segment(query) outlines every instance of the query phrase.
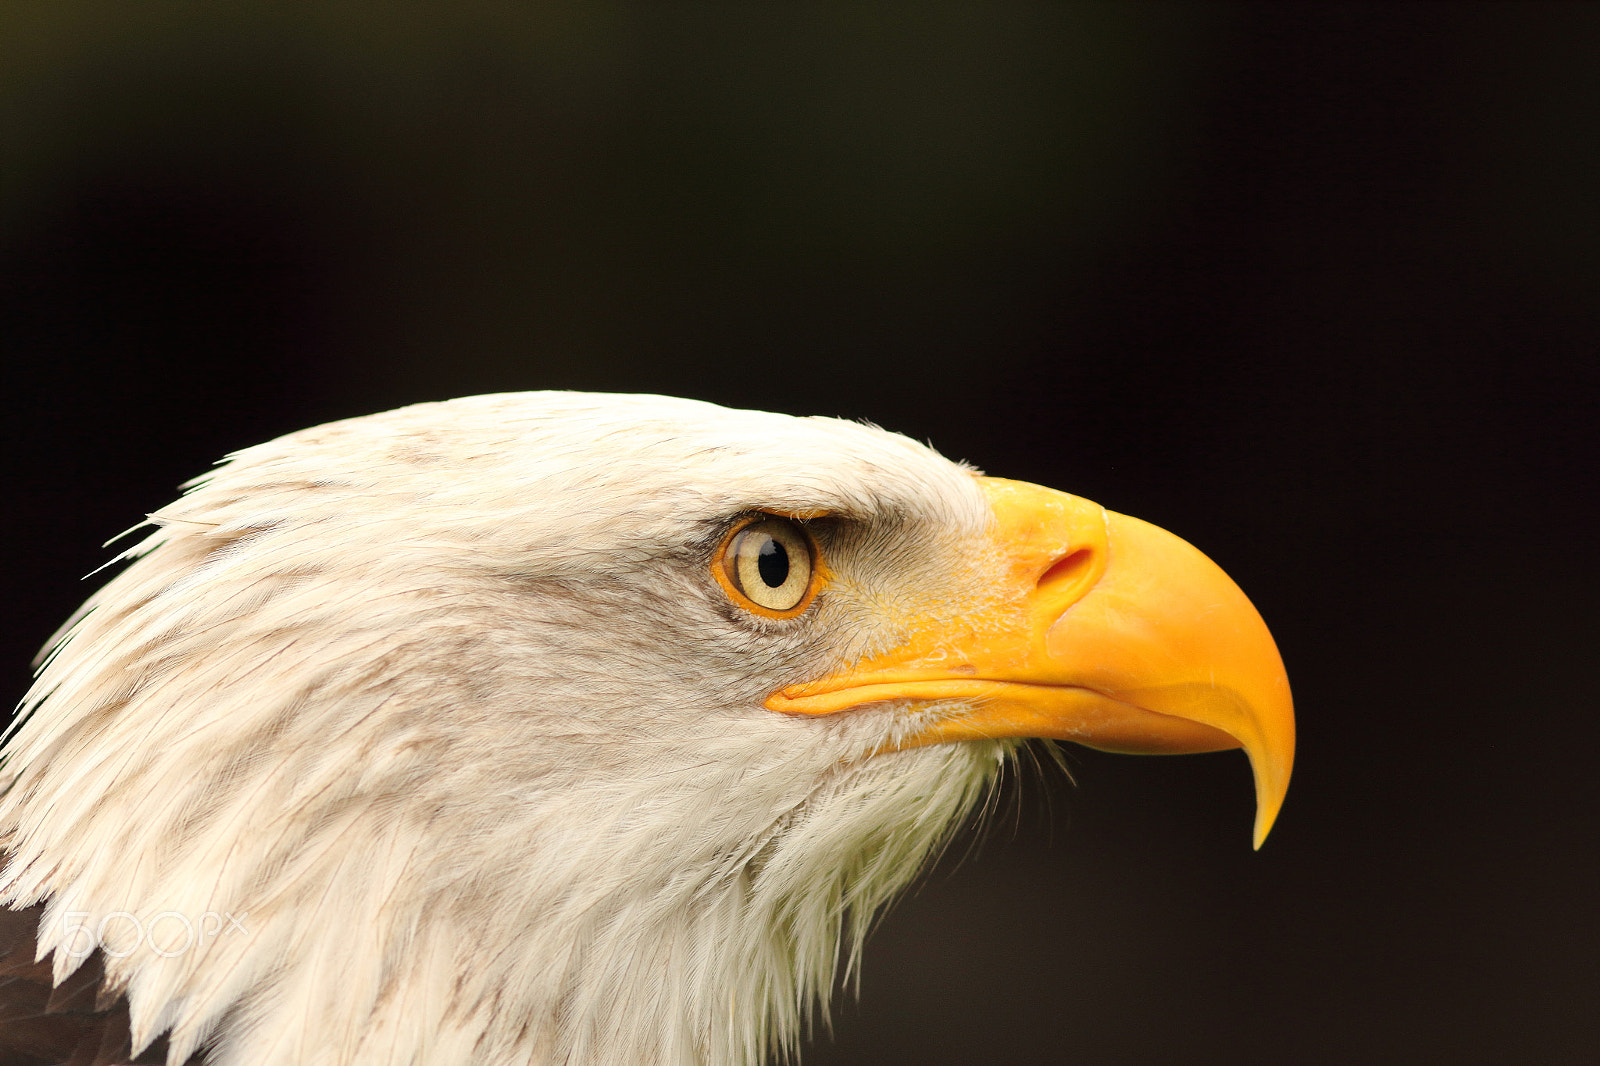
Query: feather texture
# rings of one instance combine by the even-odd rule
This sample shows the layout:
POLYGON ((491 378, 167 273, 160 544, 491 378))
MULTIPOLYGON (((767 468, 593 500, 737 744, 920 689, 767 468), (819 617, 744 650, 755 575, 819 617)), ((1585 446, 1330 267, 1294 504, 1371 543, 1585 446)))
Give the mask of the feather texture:
POLYGON ((315 428, 239 453, 158 514, 129 561, 55 639, 4 753, 0 901, 28 920, 58 989, 88 964, 108 1002, 124 996, 131 1053, 166 1042, 169 1063, 243 1064, 749 1064, 793 1046, 874 912, 912 877, 983 793, 1015 742, 963 743, 876 754, 943 706, 884 705, 816 719, 777 715, 760 706, 768 692, 893 645, 910 620, 987 594, 986 507, 969 471, 904 438, 853 423, 742 412, 666 398, 533 393, 451 400, 315 428), (819 528, 835 578, 805 618, 785 623, 738 611, 712 581, 705 561, 733 520, 754 510, 834 516, 819 528))

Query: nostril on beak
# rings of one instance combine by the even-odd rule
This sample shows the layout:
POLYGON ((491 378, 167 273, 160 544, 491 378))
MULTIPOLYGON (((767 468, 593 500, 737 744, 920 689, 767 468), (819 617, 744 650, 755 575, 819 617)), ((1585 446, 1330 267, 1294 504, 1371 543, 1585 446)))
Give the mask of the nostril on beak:
POLYGON ((1050 565, 1039 577, 1037 586, 1041 591, 1054 586, 1076 584, 1086 575, 1093 563, 1094 553, 1091 548, 1084 547, 1068 553, 1050 565))

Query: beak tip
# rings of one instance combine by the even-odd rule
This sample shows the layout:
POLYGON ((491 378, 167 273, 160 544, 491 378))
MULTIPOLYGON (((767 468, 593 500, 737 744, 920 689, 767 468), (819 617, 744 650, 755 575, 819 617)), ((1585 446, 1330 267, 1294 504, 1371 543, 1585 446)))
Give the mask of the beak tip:
POLYGON ((1257 810, 1253 830, 1253 850, 1259 851, 1274 825, 1281 810, 1287 790, 1287 774, 1277 783, 1264 781, 1258 782, 1257 810))

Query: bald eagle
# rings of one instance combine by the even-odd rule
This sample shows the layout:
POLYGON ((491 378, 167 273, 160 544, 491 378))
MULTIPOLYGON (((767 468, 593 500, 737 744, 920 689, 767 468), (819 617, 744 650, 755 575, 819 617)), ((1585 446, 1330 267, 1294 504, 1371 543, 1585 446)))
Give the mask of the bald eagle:
POLYGON ((1212 562, 1175 536, 1071 495, 978 474, 909 439, 863 424, 741 411, 664 397, 525 392, 432 403, 313 428, 238 453, 149 520, 154 531, 118 558, 132 560, 55 637, 6 743, 0 775, 0 1042, 9 1062, 204 1062, 215 1066, 512 1064, 745 1066, 792 1047, 876 909, 903 888, 1030 736, 1136 753, 1246 749, 1256 775, 1258 846, 1289 781, 1294 733, 1287 682, 1271 636, 1244 595, 1212 562))

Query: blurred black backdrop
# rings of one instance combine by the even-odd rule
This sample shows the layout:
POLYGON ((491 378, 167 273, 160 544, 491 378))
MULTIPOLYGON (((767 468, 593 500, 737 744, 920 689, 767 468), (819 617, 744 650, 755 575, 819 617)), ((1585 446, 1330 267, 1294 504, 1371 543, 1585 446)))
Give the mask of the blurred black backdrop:
POLYGON ((1141 760, 1074 751, 1072 785, 1049 773, 1018 785, 980 847, 970 840, 887 919, 867 951, 861 993, 806 1050, 806 1063, 1562 1063, 1600 1060, 1595 643, 1596 402, 1600 389, 1600 6, 1576 4, 720 3, 128 4, 108 0, 0 7, 0 340, 4 356, 4 696, 21 696, 31 655, 85 594, 102 545, 228 451, 318 421, 472 392, 549 388, 668 392, 753 408, 871 418, 997 473, 1064 488, 1178 531, 1231 571, 1273 625, 1296 687, 1302 751, 1283 819, 1261 854, 1248 850, 1251 792, 1242 755, 1141 760))

